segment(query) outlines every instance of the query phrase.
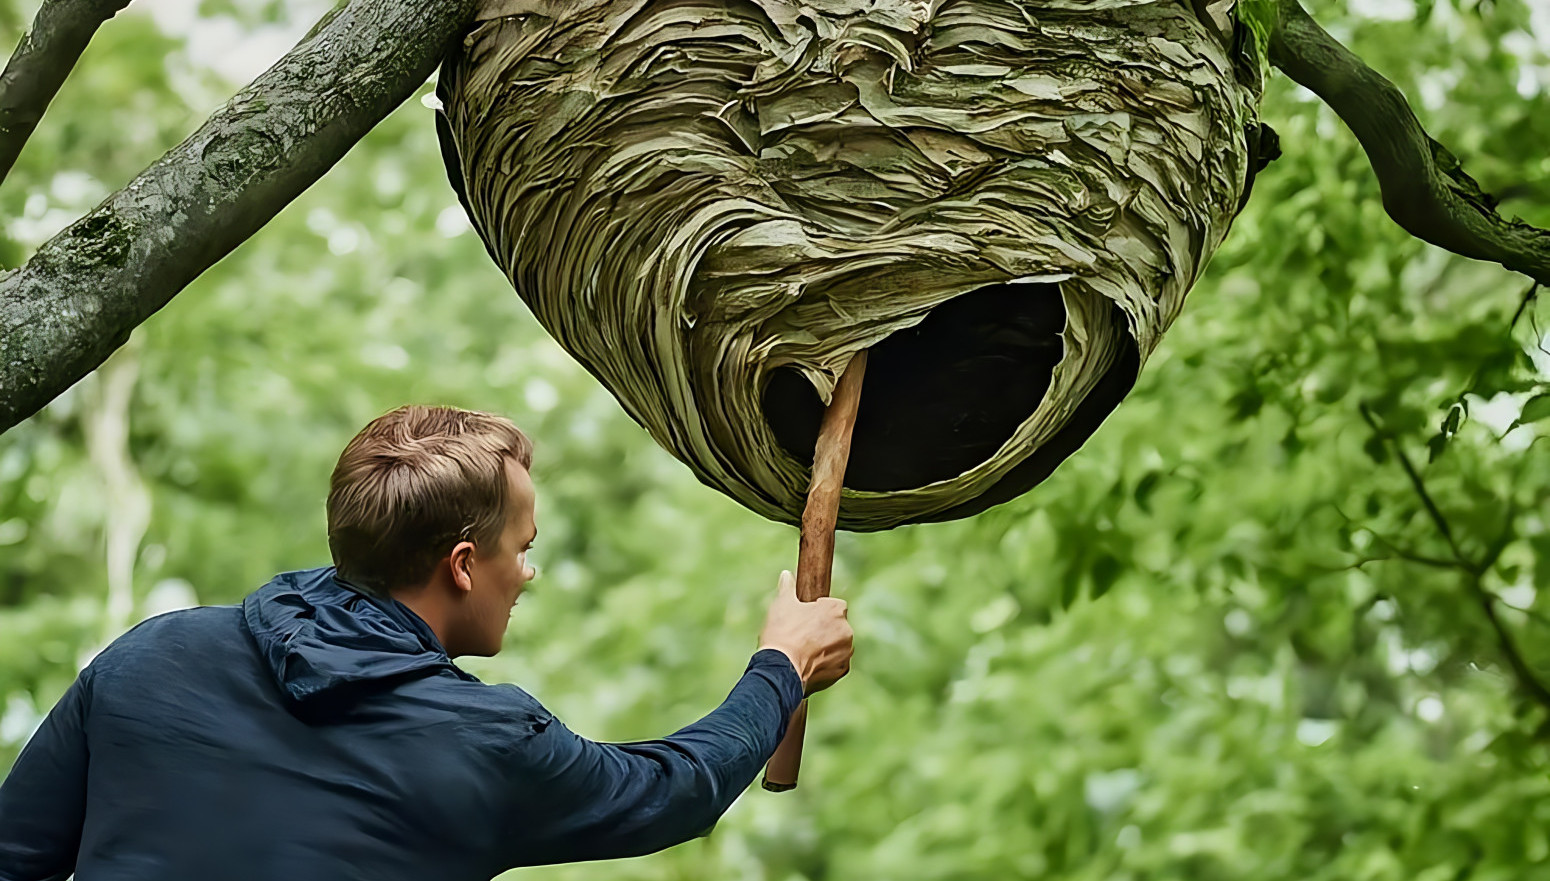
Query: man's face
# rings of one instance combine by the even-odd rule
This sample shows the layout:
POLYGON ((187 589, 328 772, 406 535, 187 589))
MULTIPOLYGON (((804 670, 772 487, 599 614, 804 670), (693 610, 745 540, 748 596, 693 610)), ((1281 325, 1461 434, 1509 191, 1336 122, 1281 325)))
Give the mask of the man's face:
POLYGON ((512 460, 507 462, 508 508, 505 526, 494 547, 477 546, 471 562, 472 587, 466 606, 465 631, 470 642, 463 654, 491 656, 500 650, 513 608, 526 583, 534 577, 534 571, 528 564, 526 556, 536 537, 535 508, 535 490, 528 471, 512 460))

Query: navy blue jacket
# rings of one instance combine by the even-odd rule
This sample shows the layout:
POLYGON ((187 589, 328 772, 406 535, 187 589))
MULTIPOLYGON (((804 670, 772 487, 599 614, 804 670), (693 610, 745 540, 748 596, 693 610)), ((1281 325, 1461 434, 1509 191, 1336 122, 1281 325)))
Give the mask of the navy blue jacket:
POLYGON ((77 874, 79 881, 364 881, 485 879, 515 866, 640 855, 707 832, 769 759, 801 697, 801 682, 785 654, 760 651, 721 707, 663 741, 599 744, 572 733, 530 696, 512 685, 486 685, 454 666, 427 625, 400 603, 370 598, 338 582, 331 568, 283 574, 236 606, 198 608, 151 618, 109 646, 84 670, 25 748, 0 790, 0 881, 42 881, 77 874))

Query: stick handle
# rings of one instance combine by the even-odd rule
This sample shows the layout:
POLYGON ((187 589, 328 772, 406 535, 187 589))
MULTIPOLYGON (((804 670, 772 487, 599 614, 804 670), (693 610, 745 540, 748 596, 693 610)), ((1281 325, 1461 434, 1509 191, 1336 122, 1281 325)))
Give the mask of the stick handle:
MULTIPOLYGON (((863 350, 854 356, 842 375, 823 418, 816 444, 811 483, 802 519, 796 589, 800 601, 809 602, 829 595, 837 517, 866 365, 867 352, 863 350)), ((786 734, 768 763, 762 785, 768 791, 786 791, 796 787, 801 758, 808 704, 805 698, 791 717, 786 734)))
POLYGON ((762 787, 767 791, 776 792, 788 791, 796 787, 801 761, 807 715, 808 704, 805 698, 790 717, 786 733, 766 766, 762 787))

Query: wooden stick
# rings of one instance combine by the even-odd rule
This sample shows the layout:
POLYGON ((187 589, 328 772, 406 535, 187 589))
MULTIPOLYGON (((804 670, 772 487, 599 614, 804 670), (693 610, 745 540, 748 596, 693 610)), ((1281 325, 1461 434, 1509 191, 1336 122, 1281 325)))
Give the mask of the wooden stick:
MULTIPOLYGON (((867 352, 863 350, 854 356, 841 376, 822 421, 816 444, 811 482, 802 521, 795 589, 800 601, 811 602, 830 593, 835 531, 841 494, 866 366, 867 352)), ((792 716, 786 734, 766 767, 763 788, 770 791, 787 791, 796 787, 801 758, 808 702, 804 699, 792 716)))

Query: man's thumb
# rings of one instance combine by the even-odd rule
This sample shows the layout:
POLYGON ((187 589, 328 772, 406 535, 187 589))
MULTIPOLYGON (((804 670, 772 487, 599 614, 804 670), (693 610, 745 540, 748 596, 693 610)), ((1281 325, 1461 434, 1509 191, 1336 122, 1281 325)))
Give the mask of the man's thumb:
POLYGON ((796 579, 792 572, 788 570, 783 570, 780 575, 778 591, 780 599, 796 599, 796 579))

